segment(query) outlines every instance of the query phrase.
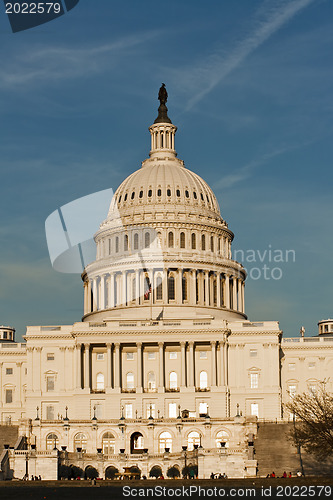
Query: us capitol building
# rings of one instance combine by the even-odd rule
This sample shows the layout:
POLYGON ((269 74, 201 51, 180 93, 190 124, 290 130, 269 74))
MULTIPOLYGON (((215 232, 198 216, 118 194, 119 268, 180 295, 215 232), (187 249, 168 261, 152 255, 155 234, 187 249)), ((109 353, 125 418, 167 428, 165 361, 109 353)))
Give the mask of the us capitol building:
POLYGON ((57 479, 59 464, 76 465, 85 470, 90 466, 95 467, 101 477, 110 477, 116 472, 133 466, 147 476, 153 468, 159 468, 165 478, 169 467, 197 469, 199 478, 208 478, 212 471, 235 477, 255 476, 257 465, 253 449, 259 420, 288 421, 290 416, 283 411, 283 403, 294 393, 316 389, 317 384, 333 373, 333 320, 321 321, 318 337, 283 338, 277 321, 250 322, 245 313, 245 271, 241 264, 232 259, 231 246, 234 235, 221 215, 215 195, 204 180, 186 167, 176 154, 175 143, 176 129, 167 114, 167 94, 163 84, 159 93, 160 104, 156 121, 150 126, 151 148, 148 159, 119 186, 111 201, 107 218, 101 224, 94 237, 97 249, 96 260, 87 266, 82 275, 84 291, 84 315, 81 321, 68 326, 28 326, 24 343, 16 343, 14 328, 0 326, 0 415, 2 424, 19 425, 19 437, 14 447, 4 449, 0 457, 0 468, 3 477, 20 477, 40 474, 44 479, 57 479))

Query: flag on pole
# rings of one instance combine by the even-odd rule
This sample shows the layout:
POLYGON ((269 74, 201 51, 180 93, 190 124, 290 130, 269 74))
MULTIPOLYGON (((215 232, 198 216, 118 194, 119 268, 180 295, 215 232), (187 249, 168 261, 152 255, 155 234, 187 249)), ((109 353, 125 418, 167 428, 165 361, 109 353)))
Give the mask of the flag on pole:
POLYGON ((151 288, 151 284, 148 277, 146 276, 145 280, 146 282, 146 290, 144 294, 144 299, 147 300, 149 299, 149 294, 150 294, 152 290, 151 288))

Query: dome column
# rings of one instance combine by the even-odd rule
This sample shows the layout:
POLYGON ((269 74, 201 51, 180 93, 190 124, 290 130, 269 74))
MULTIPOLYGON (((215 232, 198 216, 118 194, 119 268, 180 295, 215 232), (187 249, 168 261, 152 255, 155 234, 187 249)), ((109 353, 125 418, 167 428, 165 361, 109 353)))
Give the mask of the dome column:
POLYGON ((87 284, 87 313, 90 313, 92 309, 92 296, 91 281, 92 280, 88 279, 87 284))
POLYGON ((140 304, 140 272, 141 271, 137 270, 135 272, 135 286, 136 284, 135 291, 136 294, 135 299, 135 304, 138 305, 140 304))
POLYGON ((196 305, 196 287, 197 283, 196 274, 196 270, 194 269, 192 269, 190 273, 190 304, 192 305, 196 305))
POLYGON ((233 277, 232 279, 233 283, 232 285, 233 297, 233 301, 232 308, 233 310, 237 310, 237 281, 238 281, 236 277, 233 277))
POLYGON ((97 282, 98 278, 96 277, 92 279, 93 283, 93 311, 96 311, 98 308, 98 293, 97 282))
POLYGON ((125 306, 126 304, 126 295, 127 289, 126 291, 127 272, 125 271, 123 271, 121 277, 121 304, 118 304, 125 306))
POLYGON ((243 280, 241 284, 242 294, 242 311, 240 312, 245 313, 245 283, 243 280))
POLYGON ((177 305, 181 305, 182 303, 182 269, 178 269, 177 271, 177 275, 176 294, 176 301, 177 305))
POLYGON ((108 308, 113 308, 114 306, 114 285, 115 277, 114 273, 110 273, 109 281, 108 300, 108 308))
POLYGON ((168 302, 168 269, 164 269, 163 273, 163 277, 162 286, 163 287, 162 292, 163 293, 162 297, 165 304, 169 303, 168 302))
POLYGON ((205 306, 209 306, 210 305, 209 296, 209 273, 210 272, 206 271, 204 273, 204 278, 205 296, 205 306))
POLYGON ((105 310, 106 306, 105 305, 105 275, 104 273, 101 277, 100 282, 100 298, 99 309, 101 310, 105 310))
POLYGON ((220 280, 221 276, 220 273, 217 273, 216 278, 217 302, 217 307, 220 308, 221 306, 221 284, 220 280))
POLYGON ((230 278, 228 274, 225 274, 225 279, 224 283, 225 289, 225 295, 224 293, 225 299, 225 307, 228 309, 230 309, 230 278))

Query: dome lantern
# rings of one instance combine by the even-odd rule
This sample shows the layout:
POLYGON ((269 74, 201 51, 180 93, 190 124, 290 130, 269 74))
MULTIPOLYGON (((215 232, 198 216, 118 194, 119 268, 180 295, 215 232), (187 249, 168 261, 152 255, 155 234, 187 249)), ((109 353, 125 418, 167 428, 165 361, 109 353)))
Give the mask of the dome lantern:
POLYGON ((158 116, 155 120, 153 125, 149 127, 149 129, 151 136, 151 145, 150 158, 175 158, 177 155, 175 149, 175 134, 177 130, 176 126, 172 124, 171 119, 168 117, 166 104, 168 96, 164 83, 163 82, 159 92, 158 98, 160 102, 160 105, 158 109, 158 116))

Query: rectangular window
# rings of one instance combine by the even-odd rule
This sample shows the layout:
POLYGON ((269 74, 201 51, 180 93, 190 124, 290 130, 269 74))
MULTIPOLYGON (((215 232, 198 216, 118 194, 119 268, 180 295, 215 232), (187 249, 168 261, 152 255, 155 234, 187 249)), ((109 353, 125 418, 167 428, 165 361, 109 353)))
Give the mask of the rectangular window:
POLYGON ((207 415, 208 411, 208 404, 204 402, 200 402, 202 403, 199 403, 199 413, 200 417, 202 415, 207 415))
POLYGON ((147 418, 151 417, 155 418, 155 404, 150 404, 150 403, 146 405, 146 412, 147 418))
POLYGON ((255 349, 250 349, 250 357, 256 357, 257 355, 257 350, 255 349))
POLYGON ((97 360, 104 360, 104 353, 97 353, 97 360))
POLYGON ((54 359, 54 353, 47 353, 47 361, 53 361, 54 359))
POLYGON ((294 363, 289 363, 288 367, 289 371, 295 371, 296 367, 296 364, 294 363))
POLYGON ((129 360, 133 360, 134 358, 134 353, 132 352, 127 352, 126 355, 126 359, 129 360))
POLYGON ((251 373, 250 376, 250 385, 251 389, 257 389, 259 385, 259 377, 258 373, 251 373))
POLYGON ((13 390, 11 389, 6 389, 5 394, 5 399, 6 403, 12 403, 13 401, 13 390))
POLYGON ((251 403, 251 415, 258 417, 259 417, 259 405, 256 403, 251 403))
POLYGON ((155 352, 148 352, 148 359, 153 360, 155 359, 155 352))
POLYGON ((12 375, 13 373, 13 368, 6 368, 6 375, 12 375))
POLYGON ((47 379, 47 391, 54 391, 55 385, 55 377, 53 376, 48 376, 47 379))
POLYGON ((133 405, 128 403, 126 404, 125 405, 125 418, 129 418, 129 419, 133 418, 133 405))
POLYGON ((172 352, 169 353, 169 359, 177 359, 177 352, 172 351, 172 352))
POLYGON ((46 409, 46 420, 54 420, 54 406, 47 406, 46 409))
POLYGON ((289 385, 289 391, 290 397, 294 397, 294 396, 296 393, 296 385, 289 385))
POLYGON ((169 418, 177 418, 177 404, 175 403, 169 403, 169 418))
POLYGON ((202 359, 207 359, 207 351, 200 351, 199 358, 202 359))

